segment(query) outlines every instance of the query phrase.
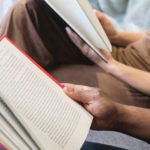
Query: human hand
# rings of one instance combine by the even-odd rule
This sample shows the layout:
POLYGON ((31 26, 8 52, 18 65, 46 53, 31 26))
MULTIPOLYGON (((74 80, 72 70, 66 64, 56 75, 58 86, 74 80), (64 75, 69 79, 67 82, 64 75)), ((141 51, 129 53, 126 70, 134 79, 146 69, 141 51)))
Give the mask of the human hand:
POLYGON ((139 40, 145 36, 145 32, 125 32, 117 31, 117 30, 109 19, 106 15, 99 11, 95 10, 94 11, 94 12, 96 15, 99 21, 103 28, 109 39, 113 46, 114 45, 124 47, 130 44, 131 43, 135 42, 139 40))
POLYGON ((95 130, 113 130, 117 121, 118 113, 117 104, 112 101, 101 91, 97 88, 94 88, 85 86, 70 84, 64 84, 64 92, 70 97, 83 105, 84 108, 94 116, 94 119, 91 128, 95 130))
POLYGON ((75 33, 68 27, 67 26, 66 31, 69 37, 76 46, 81 50, 83 54, 96 64, 100 67, 105 71, 108 73, 112 73, 114 71, 114 67, 115 67, 117 63, 109 53, 104 50, 100 49, 99 50, 104 57, 106 58, 107 62, 107 63, 105 62, 101 59, 99 57, 84 41, 80 39, 80 37, 75 33))
POLYGON ((118 32, 112 23, 102 12, 95 10, 94 11, 94 12, 96 15, 99 21, 103 28, 109 39, 112 44, 115 43, 119 33, 118 32))

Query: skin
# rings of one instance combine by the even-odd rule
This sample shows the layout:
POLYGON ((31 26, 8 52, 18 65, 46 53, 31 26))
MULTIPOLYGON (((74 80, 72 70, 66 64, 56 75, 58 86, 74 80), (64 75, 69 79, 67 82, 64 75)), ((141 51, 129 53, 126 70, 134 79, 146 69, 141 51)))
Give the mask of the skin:
POLYGON ((84 108, 91 113, 94 117, 93 121, 92 126, 91 128, 95 130, 108 130, 122 132, 146 141, 150 142, 150 110, 148 109, 141 108, 137 107, 124 105, 116 103, 109 98, 99 89, 85 86, 70 84, 64 84, 64 92, 70 97, 76 101, 81 103, 84 108))
MULTIPOLYGON (((95 88, 78 85, 68 84, 64 84, 64 92, 73 99, 81 103, 94 117, 92 128, 96 130, 109 130, 116 131, 128 134, 146 141, 150 141, 150 126, 150 110, 148 109, 141 108, 130 106, 120 104, 113 101, 99 89, 95 88)), ((146 94, 150 95, 150 73, 146 72, 127 66, 118 62, 109 54, 105 51, 100 49, 101 53, 108 59, 108 63, 103 62, 105 61, 100 60, 98 56, 74 33, 68 28, 66 28, 68 35, 72 41, 74 43, 81 49, 82 53, 94 62, 107 73, 112 75, 140 91, 146 94)), ((142 38, 145 33, 130 33, 118 32, 114 27, 110 21, 100 12, 95 11, 95 12, 103 27, 106 33, 112 44, 120 46, 125 46, 142 38)))
POLYGON ((113 25, 107 18, 104 14, 96 10, 94 10, 94 12, 102 25, 109 39, 113 46, 114 45, 123 47, 129 45, 129 44, 134 42, 137 41, 142 38, 145 34, 144 32, 118 32, 113 25))
MULTIPOLYGON (((68 28, 66 28, 68 35, 75 45, 77 45, 84 55, 86 56, 95 63, 106 72, 125 82, 136 89, 146 94, 150 95, 150 73, 133 68, 120 63, 114 59, 113 58, 110 54, 105 51, 101 49, 100 50, 101 52, 108 61, 108 63, 106 63, 100 59, 99 58, 90 48, 87 44, 86 44, 73 32, 68 28)), ((113 26, 110 21, 106 19, 106 18, 102 13, 98 12, 95 13, 99 15, 97 15, 104 29, 112 43, 114 38, 118 37, 124 33, 120 32, 122 33, 117 32, 115 28, 113 26)), ((131 35, 129 39, 128 37, 131 33, 127 33, 123 36, 124 40, 120 39, 118 39, 119 42, 117 43, 123 43, 124 46, 126 42, 127 44, 127 40, 125 39, 128 39, 128 43, 130 43, 139 39, 142 38, 143 34, 137 33, 132 36, 131 35)))

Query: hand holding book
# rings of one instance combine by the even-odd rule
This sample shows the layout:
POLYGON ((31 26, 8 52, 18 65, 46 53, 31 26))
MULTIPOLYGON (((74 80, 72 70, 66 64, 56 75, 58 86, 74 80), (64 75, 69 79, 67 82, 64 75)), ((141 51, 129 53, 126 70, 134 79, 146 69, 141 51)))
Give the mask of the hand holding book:
POLYGON ((101 48, 111 53, 112 49, 112 46, 103 28, 98 19, 93 12, 93 10, 88 1, 86 0, 45 0, 50 7, 59 15, 73 31, 77 33, 84 42, 88 44, 95 53, 102 59, 107 62, 107 59, 102 55, 98 49, 99 48, 101 48))
MULTIPOLYGON (((105 51, 107 50, 99 49, 99 50, 102 55, 103 55, 105 59, 106 57, 107 63, 101 59, 100 58, 85 42, 74 32, 68 27, 67 26, 66 31, 69 37, 72 41, 82 52, 85 56, 86 56, 96 64, 101 67, 104 71, 108 72, 108 73, 112 71, 109 71, 114 69, 112 69, 114 65, 115 64, 117 63, 112 57, 109 52, 105 51)), ((118 37, 118 32, 115 28, 112 23, 102 12, 95 10, 94 11, 99 21, 103 28, 111 43, 115 43, 115 42, 118 37)))
MULTIPOLYGON (((20 50, 7 38, 3 37, 0 42, 0 57, 2 58, 0 62, 0 83, 1 101, 11 110, 7 113, 0 108, 0 113, 4 114, 4 118, 8 119, 8 121, 14 129, 11 129, 8 125, 8 129, 13 132, 10 136, 17 137, 19 134, 19 139, 21 139, 20 143, 14 143, 23 150, 27 150, 29 148, 22 148, 23 146, 30 147, 29 149, 40 150, 38 149, 45 150, 49 149, 62 150, 75 150, 80 149, 88 133, 93 117, 79 105, 66 96, 62 89, 60 84, 27 55, 24 51, 20 50), (14 118, 16 119, 13 119, 9 112, 13 112, 14 118), (27 140, 25 135, 23 134, 27 135, 27 140), (36 148, 30 148, 34 146, 36 148)), ((13 143, 15 142, 8 139, 6 141, 4 135, 3 138, 8 145, 9 142, 13 143)), ((6 124, 4 121, 1 123, 2 119, 0 119, 0 124, 6 124)), ((10 138, 16 140, 14 141, 19 141, 17 138, 10 138)), ((11 133, 5 130, 8 135, 11 133)), ((3 108, 0 103, 1 108, 3 108)), ((11 148, 15 150, 17 149, 11 148)))
POLYGON ((80 37, 69 28, 67 26, 66 31, 67 33, 70 38, 75 45, 81 50, 83 54, 96 64, 105 71, 109 73, 111 73, 111 72, 116 64, 117 64, 117 60, 116 62, 111 55, 111 54, 106 51, 102 49, 99 49, 100 53, 106 58, 107 62, 103 61, 103 59, 102 59, 87 45, 84 41, 80 39, 80 37))
POLYGON ((100 89, 91 87, 84 86, 71 84, 64 84, 64 92, 73 99, 74 99, 82 104, 82 106, 90 112, 94 117, 93 122, 91 128, 95 130, 113 130, 116 124, 118 116, 118 108, 121 106, 118 106, 118 104, 109 99, 100 89))
POLYGON ((102 26, 107 36, 110 41, 111 44, 117 46, 121 47, 125 47, 131 43, 135 42, 142 38, 142 37, 146 35, 145 34, 144 32, 122 32, 117 30, 111 21, 106 15, 99 11, 95 10, 94 11, 95 13, 99 21, 99 22, 102 26))
POLYGON ((112 23, 102 12, 95 10, 94 11, 99 21, 103 28, 111 43, 114 44, 118 36, 118 31, 117 30, 112 23))

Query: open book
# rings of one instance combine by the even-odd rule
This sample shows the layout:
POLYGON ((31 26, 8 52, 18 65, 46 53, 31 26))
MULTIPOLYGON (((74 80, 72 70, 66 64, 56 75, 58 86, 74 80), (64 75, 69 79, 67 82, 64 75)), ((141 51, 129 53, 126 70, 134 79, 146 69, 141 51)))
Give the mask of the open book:
POLYGON ((48 74, 27 55, 22 51, 17 48, 12 44, 10 40, 5 37, 0 41, 0 144, 5 145, 12 150, 79 150, 85 140, 89 130, 92 120, 92 116, 78 104, 72 100, 63 92, 61 84, 48 74))
POLYGON ((112 47, 101 25, 94 13, 88 1, 89 0, 45 0, 50 7, 69 25, 80 37, 84 40, 99 57, 104 60, 107 61, 105 57, 99 52, 98 48, 101 48, 110 52, 112 51, 112 47))

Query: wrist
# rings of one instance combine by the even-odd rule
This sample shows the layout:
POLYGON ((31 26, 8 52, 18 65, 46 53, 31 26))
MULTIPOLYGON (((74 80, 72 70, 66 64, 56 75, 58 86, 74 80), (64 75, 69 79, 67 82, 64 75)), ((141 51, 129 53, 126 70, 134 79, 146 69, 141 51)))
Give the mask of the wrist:
POLYGON ((125 45, 124 42, 123 37, 125 36, 122 36, 122 32, 117 32, 115 36, 113 36, 110 40, 113 45, 120 46, 124 46, 125 45))
POLYGON ((117 103, 119 104, 115 104, 117 105, 117 113, 118 111, 116 122, 113 129, 114 129, 114 131, 125 133, 130 133, 131 130, 136 128, 135 125, 134 118, 135 120, 135 115, 132 115, 130 106, 121 104, 117 103))
POLYGON ((112 40, 112 44, 119 46, 125 47, 126 46, 130 44, 131 43, 135 42, 139 40, 143 37, 145 36, 145 32, 119 32, 115 35, 117 36, 114 36, 112 40))
POLYGON ((113 75, 117 72, 119 72, 119 62, 114 59, 113 59, 109 61, 108 62, 108 66, 106 72, 109 74, 113 75))
POLYGON ((150 140, 149 128, 150 117, 149 116, 149 109, 141 108, 133 106, 124 105, 120 104, 116 104, 117 106, 118 114, 117 119, 114 126, 113 131, 115 131, 127 134, 135 137, 149 142, 150 140))
POLYGON ((117 78, 123 80, 127 75, 128 77, 129 72, 127 70, 127 66, 115 60, 114 60, 110 62, 109 63, 109 67, 107 69, 107 73, 108 73, 113 76, 117 78))
POLYGON ((123 104, 116 103, 115 106, 116 104, 117 113, 116 122, 114 124, 113 129, 114 131, 118 131, 118 132, 122 131, 123 126, 125 122, 126 117, 127 119, 127 114, 128 114, 126 109, 126 105, 121 105, 123 104))

